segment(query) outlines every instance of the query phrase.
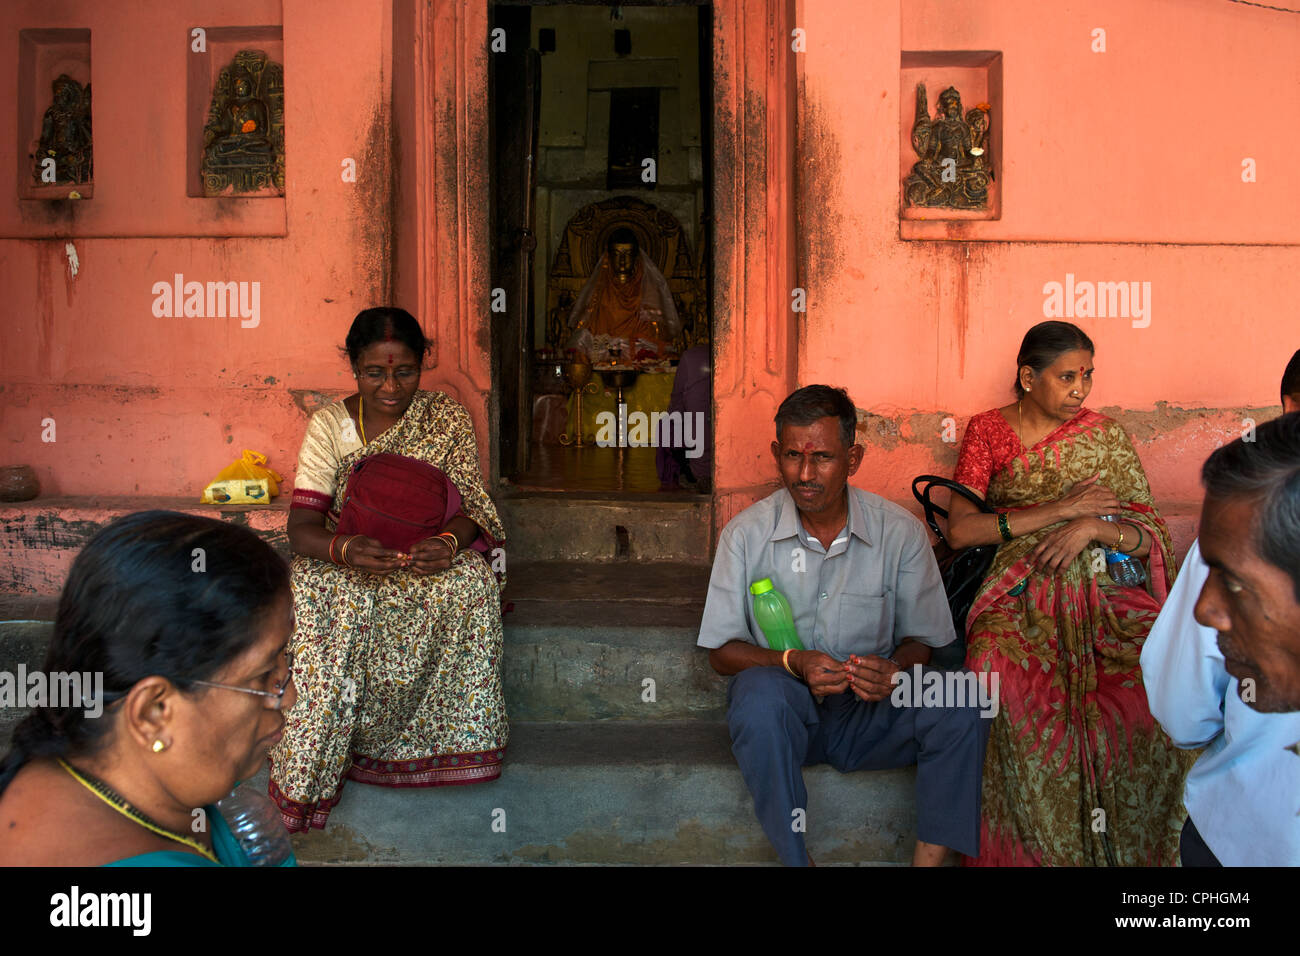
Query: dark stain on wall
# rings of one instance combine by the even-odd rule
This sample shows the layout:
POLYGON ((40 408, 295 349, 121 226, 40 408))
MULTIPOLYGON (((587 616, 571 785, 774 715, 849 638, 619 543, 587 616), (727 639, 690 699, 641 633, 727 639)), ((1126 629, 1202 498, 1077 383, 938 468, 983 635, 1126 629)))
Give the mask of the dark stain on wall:
POLYGON ((356 182, 350 185, 353 190, 353 218, 358 263, 363 269, 369 306, 389 305, 392 291, 394 206, 391 105, 382 101, 375 110, 369 122, 361 155, 357 157, 356 182))
MULTIPOLYGON (((4 542, 9 553, 18 557, 25 553, 45 553, 57 550, 79 552, 92 537, 123 514, 98 512, 95 518, 68 518, 65 514, 77 512, 61 510, 58 504, 47 503, 8 510, 0 515, 0 541, 4 542)), ((271 528, 265 527, 266 522, 251 522, 255 512, 252 508, 229 509, 203 508, 203 514, 245 527, 260 537, 286 558, 290 556, 287 532, 284 527, 283 511, 278 512, 271 528)), ((18 561, 0 563, 0 593, 8 595, 31 594, 34 588, 58 590, 62 581, 42 581, 34 577, 31 567, 22 567, 18 561)))
MULTIPOLYGON (((725 340, 730 331, 730 318, 733 307, 729 294, 732 277, 731 235, 719 235, 716 231, 717 224, 734 222, 736 217, 735 194, 730 187, 735 178, 731 170, 718 167, 713 171, 713 227, 715 232, 712 238, 714 248, 712 286, 714 299, 710 315, 714 341, 725 340)), ((713 120, 714 156, 727 157, 735 155, 737 134, 734 119, 723 98, 715 92, 715 113, 713 120)), ((731 83, 730 75, 720 72, 715 79, 715 90, 727 89, 731 83)))
POLYGON ((288 392, 294 404, 309 416, 313 414, 318 410, 349 394, 346 390, 322 390, 295 388, 290 388, 288 392))
POLYGON ((798 102, 794 169, 796 204, 796 272, 810 296, 808 315, 812 314, 813 292, 832 282, 844 265, 838 218, 831 213, 840 207, 841 147, 834 130, 842 118, 828 114, 816 97, 809 94, 801 81, 798 102))

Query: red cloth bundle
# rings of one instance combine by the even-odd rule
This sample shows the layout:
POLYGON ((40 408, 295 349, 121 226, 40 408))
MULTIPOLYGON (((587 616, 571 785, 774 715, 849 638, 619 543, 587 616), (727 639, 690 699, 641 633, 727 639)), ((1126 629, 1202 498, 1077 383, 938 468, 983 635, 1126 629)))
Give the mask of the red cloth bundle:
POLYGON ((350 473, 336 530, 338 534, 360 534, 377 540, 386 548, 406 553, 417 542, 438 534, 459 511, 462 498, 455 486, 440 469, 423 461, 391 453, 380 453, 364 458, 355 465, 350 473))

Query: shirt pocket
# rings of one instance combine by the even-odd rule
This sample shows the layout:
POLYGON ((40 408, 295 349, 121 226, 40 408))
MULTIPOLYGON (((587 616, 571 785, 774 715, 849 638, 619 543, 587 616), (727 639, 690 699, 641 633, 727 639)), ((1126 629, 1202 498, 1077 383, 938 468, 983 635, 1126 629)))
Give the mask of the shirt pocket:
POLYGON ((842 659, 851 654, 862 656, 877 655, 888 658, 895 647, 893 632, 894 616, 894 594, 890 589, 883 592, 840 592, 837 625, 829 640, 835 647, 834 655, 842 659))

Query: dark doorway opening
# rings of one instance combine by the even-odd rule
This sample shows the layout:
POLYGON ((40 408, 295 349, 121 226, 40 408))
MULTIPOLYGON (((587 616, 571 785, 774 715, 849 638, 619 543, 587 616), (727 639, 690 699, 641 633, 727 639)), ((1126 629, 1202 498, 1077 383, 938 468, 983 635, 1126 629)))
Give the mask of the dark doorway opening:
POLYGON ((712 7, 706 4, 606 4, 503 1, 492 3, 489 102, 491 149, 492 355, 497 449, 503 483, 536 490, 694 495, 711 492, 712 36, 712 7))

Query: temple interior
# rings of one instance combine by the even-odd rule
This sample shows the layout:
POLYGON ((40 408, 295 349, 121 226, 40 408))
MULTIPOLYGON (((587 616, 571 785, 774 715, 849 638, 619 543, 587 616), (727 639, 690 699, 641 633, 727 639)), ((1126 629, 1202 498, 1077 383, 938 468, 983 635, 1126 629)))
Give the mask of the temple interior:
POLYGON ((701 61, 701 34, 708 29, 707 7, 495 6, 492 21, 506 30, 506 52, 493 61, 494 254, 501 274, 508 277, 503 311, 495 316, 494 359, 500 371, 502 404, 518 414, 501 420, 501 474, 521 488, 580 491, 706 493, 711 483, 706 439, 711 401, 711 344, 707 269, 710 173, 703 125, 708 60, 701 61))

